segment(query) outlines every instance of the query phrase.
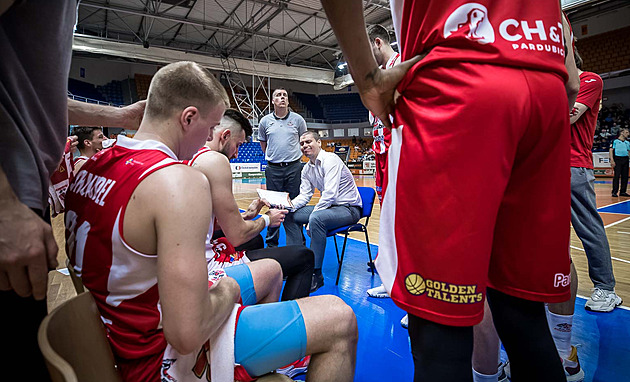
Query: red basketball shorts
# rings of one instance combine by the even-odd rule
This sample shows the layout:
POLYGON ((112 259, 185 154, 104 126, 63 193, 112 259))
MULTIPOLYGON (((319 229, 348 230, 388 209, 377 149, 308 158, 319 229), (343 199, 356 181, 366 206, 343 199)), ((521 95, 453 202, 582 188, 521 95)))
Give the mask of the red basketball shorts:
POLYGON ((423 69, 402 90, 396 108, 387 168, 387 181, 380 220, 379 255, 376 264, 381 278, 398 306, 414 315, 446 325, 467 326, 477 324, 483 318, 483 303, 487 286, 518 298, 547 302, 562 302, 569 298, 569 260, 566 254, 570 232, 570 136, 567 99, 563 81, 559 76, 549 73, 483 64, 455 63, 423 69))

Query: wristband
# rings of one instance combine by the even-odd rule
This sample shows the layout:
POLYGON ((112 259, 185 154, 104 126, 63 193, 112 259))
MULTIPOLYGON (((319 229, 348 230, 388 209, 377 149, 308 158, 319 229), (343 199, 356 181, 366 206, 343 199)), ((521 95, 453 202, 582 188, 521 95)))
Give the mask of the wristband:
POLYGON ((268 215, 264 214, 260 216, 262 217, 262 218, 265 222, 265 227, 268 227, 270 223, 270 219, 268 215))

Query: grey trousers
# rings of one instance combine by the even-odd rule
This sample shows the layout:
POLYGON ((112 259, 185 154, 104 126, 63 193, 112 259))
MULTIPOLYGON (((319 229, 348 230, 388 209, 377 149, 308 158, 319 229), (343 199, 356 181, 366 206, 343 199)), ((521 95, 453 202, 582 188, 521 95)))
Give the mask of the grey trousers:
MULTIPOLYGON (((296 198, 299 194, 301 179, 302 162, 298 162, 285 166, 276 166, 268 164, 265 170, 266 182, 266 187, 268 190, 288 192, 291 199, 296 198)), ((285 219, 284 225, 287 236, 287 245, 305 245, 305 240, 301 229, 293 224, 286 224, 286 220, 290 220, 292 213, 289 213, 285 219), (298 242, 289 243, 289 236, 294 237, 298 236, 302 239, 298 242)), ((267 228, 266 243, 268 247, 277 247, 279 239, 279 228, 267 228)))
POLYGON ((610 249, 602 219, 597 211, 594 184, 595 177, 592 169, 577 167, 571 167, 571 222, 576 233, 583 245, 588 261, 589 275, 595 287, 611 291, 615 289, 615 279, 613 273, 610 249))
MULTIPOLYGON (((305 224, 309 223, 309 235, 311 239, 310 247, 315 256, 315 269, 321 269, 325 252, 327 238, 326 234, 329 230, 356 223, 361 218, 361 208, 354 206, 333 206, 323 210, 313 211, 315 206, 306 206, 297 210, 292 217, 285 219, 285 230, 288 225, 293 224, 300 229, 305 224)), ((291 245, 300 240, 299 236, 291 236, 287 235, 287 244, 291 245)))

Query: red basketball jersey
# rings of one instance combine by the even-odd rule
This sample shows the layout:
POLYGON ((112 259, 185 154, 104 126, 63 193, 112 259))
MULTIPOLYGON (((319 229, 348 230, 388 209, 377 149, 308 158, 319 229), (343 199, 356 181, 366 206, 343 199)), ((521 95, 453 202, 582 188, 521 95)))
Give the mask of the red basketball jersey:
POLYGON ((94 297, 105 325, 113 352, 118 359, 131 360, 143 360, 146 376, 155 376, 160 371, 163 353, 167 345, 161 327, 161 315, 157 282, 157 255, 140 253, 131 247, 123 238, 123 220, 128 202, 139 183, 153 172, 170 165, 179 164, 173 152, 164 144, 154 141, 138 141, 121 136, 111 149, 101 151, 86 162, 68 189, 66 201, 66 249, 72 265, 94 297))
POLYGON ((588 108, 576 122, 571 125, 571 167, 576 167, 593 168, 593 163, 592 148, 601 98, 602 98, 603 84, 601 77, 594 73, 590 72, 584 72, 580 74, 580 87, 576 103, 580 103, 588 107, 588 108))
MULTIPOLYGON (((531 69, 557 73, 566 81, 567 73, 564 64, 564 46, 560 6, 557 0, 521 1, 509 0, 480 0, 473 2, 463 0, 445 1, 415 0, 391 0, 391 6, 396 33, 404 61, 424 52, 430 52, 412 71, 413 73, 421 67, 447 61, 466 62, 476 62, 531 69)), ((403 82, 411 80, 414 76, 409 74, 403 82)))
MULTIPOLYGON (((375 154, 384 154, 386 153, 391 141, 391 134, 390 129, 386 128, 384 124, 370 111, 369 114, 369 121, 373 128, 373 139, 374 137, 372 148, 375 154)), ((395 53, 388 61, 383 69, 388 69, 400 63, 400 53, 395 53)))

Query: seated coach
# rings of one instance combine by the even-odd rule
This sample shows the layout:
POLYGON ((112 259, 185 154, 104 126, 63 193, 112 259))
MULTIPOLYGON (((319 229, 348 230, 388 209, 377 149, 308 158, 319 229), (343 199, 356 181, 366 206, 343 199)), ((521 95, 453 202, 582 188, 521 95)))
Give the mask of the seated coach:
MULTIPOLYGON (((347 225, 356 223, 361 218, 362 201, 358 190, 350 171, 338 156, 333 153, 322 150, 319 135, 312 131, 308 131, 300 136, 300 147, 302 152, 310 161, 302 168, 301 177, 300 194, 291 201, 296 211, 293 215, 289 214, 285 220, 285 225, 290 224, 302 225, 307 223, 306 229, 311 239, 311 249, 315 255, 315 268, 311 288, 311 293, 325 284, 321 270, 326 247, 327 231, 347 225), (316 187, 322 193, 317 205, 306 206, 313 196, 316 187)), ((287 236, 287 245, 298 244, 301 238, 287 236)))

